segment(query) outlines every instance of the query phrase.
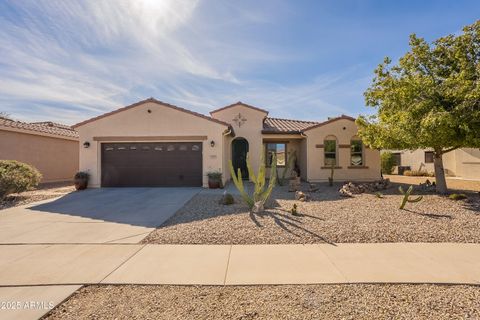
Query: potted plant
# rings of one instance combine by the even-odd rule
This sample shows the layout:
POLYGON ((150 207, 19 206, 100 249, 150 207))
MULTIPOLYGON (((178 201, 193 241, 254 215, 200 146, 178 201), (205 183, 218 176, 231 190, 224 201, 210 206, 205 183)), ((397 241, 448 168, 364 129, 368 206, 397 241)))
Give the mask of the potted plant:
POLYGON ((74 183, 76 190, 83 190, 87 188, 88 185, 89 175, 90 177, 89 173, 80 171, 81 172, 77 172, 74 177, 74 183))
POLYGON ((208 184, 210 189, 213 189, 220 188, 222 184, 222 173, 218 171, 207 172, 208 180, 208 184))

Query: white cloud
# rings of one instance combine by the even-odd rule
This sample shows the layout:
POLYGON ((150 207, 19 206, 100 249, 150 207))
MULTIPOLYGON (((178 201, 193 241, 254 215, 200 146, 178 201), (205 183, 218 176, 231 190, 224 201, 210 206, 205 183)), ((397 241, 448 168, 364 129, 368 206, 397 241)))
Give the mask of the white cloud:
POLYGON ((338 114, 346 111, 327 96, 342 87, 351 91, 356 91, 338 83, 355 84, 342 74, 330 74, 294 85, 282 85, 275 81, 262 81, 249 74, 261 67, 273 67, 304 58, 301 52, 279 49, 244 32, 244 28, 271 24, 288 13, 288 8, 277 1, 273 4, 278 9, 273 13, 268 7, 273 3, 251 4, 255 10, 228 2, 215 2, 214 6, 194 0, 102 0, 80 1, 46 0, 47 1, 11 2, 17 13, 0 18, 0 99, 3 111, 25 120, 53 120, 74 123, 149 96, 206 113, 213 108, 239 100, 263 106, 279 116, 312 118, 311 109, 322 110, 323 114, 338 114))

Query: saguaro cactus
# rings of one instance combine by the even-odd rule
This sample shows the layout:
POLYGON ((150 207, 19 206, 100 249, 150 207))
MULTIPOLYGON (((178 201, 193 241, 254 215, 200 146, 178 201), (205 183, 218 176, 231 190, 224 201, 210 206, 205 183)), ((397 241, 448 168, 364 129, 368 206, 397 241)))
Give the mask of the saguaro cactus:
POLYGON ((256 176, 247 155, 247 167, 250 179, 254 185, 253 195, 251 196, 247 193, 244 187, 240 167, 236 175, 235 173, 231 159, 229 162, 230 171, 233 183, 239 191, 243 200, 249 207, 251 211, 257 213, 263 211, 265 202, 268 200, 276 183, 276 154, 273 155, 272 164, 270 175, 269 184, 266 188, 266 173, 265 160, 264 156, 265 152, 261 152, 261 164, 257 175, 256 176))
POLYGON ((404 196, 401 203, 400 208, 401 209, 403 210, 407 202, 408 202, 412 203, 421 201, 423 198, 423 196, 418 196, 418 197, 414 199, 410 199, 411 194, 413 190, 413 186, 412 185, 407 189, 406 193, 403 189, 402 186, 399 186, 399 192, 404 195, 404 196))

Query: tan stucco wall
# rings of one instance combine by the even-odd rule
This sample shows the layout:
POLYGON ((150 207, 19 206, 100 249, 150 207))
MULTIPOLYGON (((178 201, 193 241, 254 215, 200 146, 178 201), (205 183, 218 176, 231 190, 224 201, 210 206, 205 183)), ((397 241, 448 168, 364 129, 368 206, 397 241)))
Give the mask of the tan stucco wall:
POLYGON ((335 169, 334 176, 334 180, 339 181, 369 181, 381 178, 380 152, 375 150, 364 147, 363 156, 364 168, 350 168, 350 147, 338 147, 342 145, 349 146, 352 138, 357 137, 358 128, 353 121, 345 119, 340 119, 316 128, 304 131, 307 136, 307 151, 308 155, 307 162, 307 180, 312 182, 321 181, 326 181, 330 175, 330 168, 321 169, 324 165, 324 149, 315 147, 318 145, 323 145, 326 137, 331 136, 335 136, 337 140, 337 165, 342 169, 335 169))
MULTIPOLYGON (((260 162, 260 152, 263 148, 262 135, 261 131, 263 127, 263 120, 267 114, 241 105, 237 105, 230 108, 228 108, 212 114, 212 117, 228 123, 231 123, 235 133, 235 138, 243 137, 249 142, 249 158, 253 168, 257 173, 260 162), (240 126, 232 120, 239 114, 247 120, 240 126)), ((227 143, 228 149, 225 154, 228 158, 227 159, 231 159, 231 141, 234 139, 230 139, 227 143)), ((227 166, 226 174, 227 178, 231 177, 227 166)))
POLYGON ((471 179, 480 179, 480 149, 466 148, 463 149, 455 150, 456 157, 457 175, 464 178, 471 179))
POLYGON ((430 172, 434 172, 434 167, 433 163, 425 163, 425 150, 416 150, 412 151, 406 150, 393 150, 390 152, 397 153, 401 153, 401 166, 410 166, 412 170, 420 170, 430 172))
POLYGON ((79 167, 79 145, 78 141, 47 136, 4 130, 0 130, 0 160, 15 160, 29 164, 35 167, 42 173, 43 177, 42 182, 51 182, 72 180, 79 167))
MULTIPOLYGON (((447 153, 443 155, 443 163, 446 175, 470 179, 480 179, 480 149, 464 148, 462 149, 458 149, 447 153)), ((409 166, 414 170, 425 170, 429 172, 434 172, 434 163, 424 163, 424 154, 427 149, 418 149, 413 151, 405 150, 391 150, 391 152, 397 152, 401 153, 401 166, 409 166)))
MULTIPOLYGON (((202 140, 203 152, 203 185, 208 186, 207 172, 217 170, 224 172, 224 131, 227 130, 227 126, 184 112, 152 102, 147 102, 133 108, 87 123, 77 128, 80 136, 81 145, 86 141, 90 142, 90 148, 80 148, 80 169, 87 171, 91 174, 90 186, 99 187, 101 183, 101 142, 94 141, 93 137, 137 137, 154 136, 158 137, 173 136, 207 136, 207 140, 202 140), (213 139, 216 145, 212 148, 210 143, 213 139)), ((186 139, 182 141, 197 141, 199 140, 186 139)), ((175 139, 170 141, 181 142, 182 140, 175 139)), ((114 142, 122 142, 121 138, 114 142)), ((139 143, 143 139, 137 139, 139 143)))

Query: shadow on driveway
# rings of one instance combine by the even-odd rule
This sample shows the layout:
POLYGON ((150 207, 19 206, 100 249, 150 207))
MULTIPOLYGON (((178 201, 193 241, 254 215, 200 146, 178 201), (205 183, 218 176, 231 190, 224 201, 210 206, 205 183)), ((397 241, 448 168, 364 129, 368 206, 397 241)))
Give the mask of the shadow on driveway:
POLYGON ((99 189, 88 189, 84 191, 75 192, 71 193, 51 202, 34 206, 28 208, 29 210, 52 213, 62 214, 112 222, 147 227, 157 227, 169 218, 188 201, 202 189, 200 188, 103 188, 99 189))

